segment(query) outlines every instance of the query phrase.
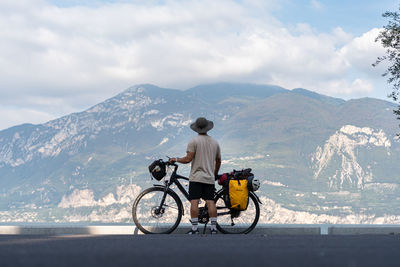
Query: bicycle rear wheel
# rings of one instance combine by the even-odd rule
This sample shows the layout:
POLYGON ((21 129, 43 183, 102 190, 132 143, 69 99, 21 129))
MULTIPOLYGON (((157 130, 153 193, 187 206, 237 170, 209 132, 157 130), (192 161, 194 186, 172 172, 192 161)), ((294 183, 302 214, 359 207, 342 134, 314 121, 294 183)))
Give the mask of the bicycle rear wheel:
POLYGON ((259 220, 260 212, 259 204, 256 198, 253 193, 249 192, 249 201, 247 209, 243 211, 239 211, 233 210, 228 208, 224 199, 224 191, 220 191, 217 195, 215 199, 217 208, 218 221, 217 225, 217 229, 221 232, 225 234, 246 234, 252 231, 255 227, 259 220))
POLYGON ((165 196, 165 200, 162 206, 161 202, 165 193, 163 187, 151 187, 139 194, 134 203, 132 209, 132 214, 134 222, 141 231, 146 234, 168 234, 174 231, 179 224, 182 216, 182 203, 178 196, 173 191, 168 189, 165 196))

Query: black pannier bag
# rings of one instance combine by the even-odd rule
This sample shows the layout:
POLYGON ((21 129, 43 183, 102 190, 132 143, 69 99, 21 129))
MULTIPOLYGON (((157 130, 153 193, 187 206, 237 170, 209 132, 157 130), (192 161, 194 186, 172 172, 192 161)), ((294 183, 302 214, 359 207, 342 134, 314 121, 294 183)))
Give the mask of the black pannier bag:
POLYGON ((251 173, 252 169, 250 168, 247 169, 244 169, 240 171, 234 171, 234 177, 236 177, 238 179, 245 179, 249 182, 247 184, 248 190, 253 192, 258 190, 260 184, 259 180, 255 178, 253 173, 251 173))
MULTIPOLYGON (((246 168, 248 169, 237 170, 233 170, 233 172, 229 173, 224 173, 221 175, 217 175, 219 176, 215 178, 218 180, 218 184, 224 186, 226 186, 226 183, 227 181, 232 179, 237 180, 248 180, 250 183, 253 178, 254 180, 254 175, 251 171, 253 170, 250 168, 246 168)), ((249 189, 250 191, 254 191, 250 188, 249 189)))
POLYGON ((251 171, 253 170, 250 168, 246 168, 248 169, 243 169, 238 171, 236 170, 233 171, 230 175, 234 176, 233 177, 233 179, 245 179, 249 182, 247 184, 248 190, 252 192, 257 191, 260 186, 260 183, 258 179, 254 177, 254 175, 251 171))
POLYGON ((150 166, 149 164, 149 171, 154 178, 159 181, 166 175, 166 165, 160 158, 159 160, 155 160, 150 166))
POLYGON ((237 180, 244 179, 249 180, 249 179, 252 175, 254 178, 254 174, 250 172, 253 170, 250 168, 246 168, 248 169, 243 169, 238 171, 236 170, 233 171, 233 179, 239 179, 237 180))

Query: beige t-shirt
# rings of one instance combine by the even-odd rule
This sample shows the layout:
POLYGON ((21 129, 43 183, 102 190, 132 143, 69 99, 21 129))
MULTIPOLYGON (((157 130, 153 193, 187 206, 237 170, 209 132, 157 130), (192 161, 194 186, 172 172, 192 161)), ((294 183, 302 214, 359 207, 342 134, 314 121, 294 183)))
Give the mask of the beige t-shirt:
POLYGON ((191 165, 191 170, 189 180, 193 182, 197 182, 209 184, 214 184, 215 182, 214 174, 215 168, 215 163, 217 158, 221 159, 221 154, 219 145, 217 141, 210 136, 206 135, 199 135, 190 140, 187 147, 187 152, 195 152, 191 165))

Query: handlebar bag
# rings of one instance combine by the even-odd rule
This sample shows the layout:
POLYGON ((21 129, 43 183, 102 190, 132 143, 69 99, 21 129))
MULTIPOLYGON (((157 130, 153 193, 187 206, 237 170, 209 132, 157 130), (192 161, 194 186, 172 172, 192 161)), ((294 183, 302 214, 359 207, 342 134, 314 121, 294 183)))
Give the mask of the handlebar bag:
POLYGON ((160 159, 158 160, 156 160, 148 167, 149 171, 154 178, 159 181, 166 175, 166 164, 160 159))

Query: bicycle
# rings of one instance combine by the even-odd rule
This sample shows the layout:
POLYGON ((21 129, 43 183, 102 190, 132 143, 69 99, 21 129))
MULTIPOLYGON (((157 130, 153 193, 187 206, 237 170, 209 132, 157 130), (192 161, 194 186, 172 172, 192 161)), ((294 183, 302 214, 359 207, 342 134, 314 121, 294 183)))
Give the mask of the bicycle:
MULTIPOLYGON (((177 174, 178 165, 174 163, 165 162, 168 169, 174 168, 169 178, 167 174, 162 185, 156 184, 140 193, 133 203, 132 214, 134 222, 141 232, 148 234, 168 234, 173 232, 178 226, 184 214, 184 209, 182 201, 176 192, 171 189, 171 185, 175 184, 184 197, 189 201, 189 195, 179 180, 189 180, 188 178, 177 174)), ((217 208, 217 219, 218 217, 217 229, 224 234, 246 234, 252 231, 255 227, 259 219, 261 202, 257 195, 253 192, 249 192, 249 201, 247 209, 243 211, 231 209, 227 206, 225 198, 226 194, 225 189, 223 188, 215 192, 215 200, 217 208)), ((199 223, 205 224, 203 234, 205 233, 206 226, 209 221, 208 209, 206 203, 203 207, 199 207, 199 223)))

